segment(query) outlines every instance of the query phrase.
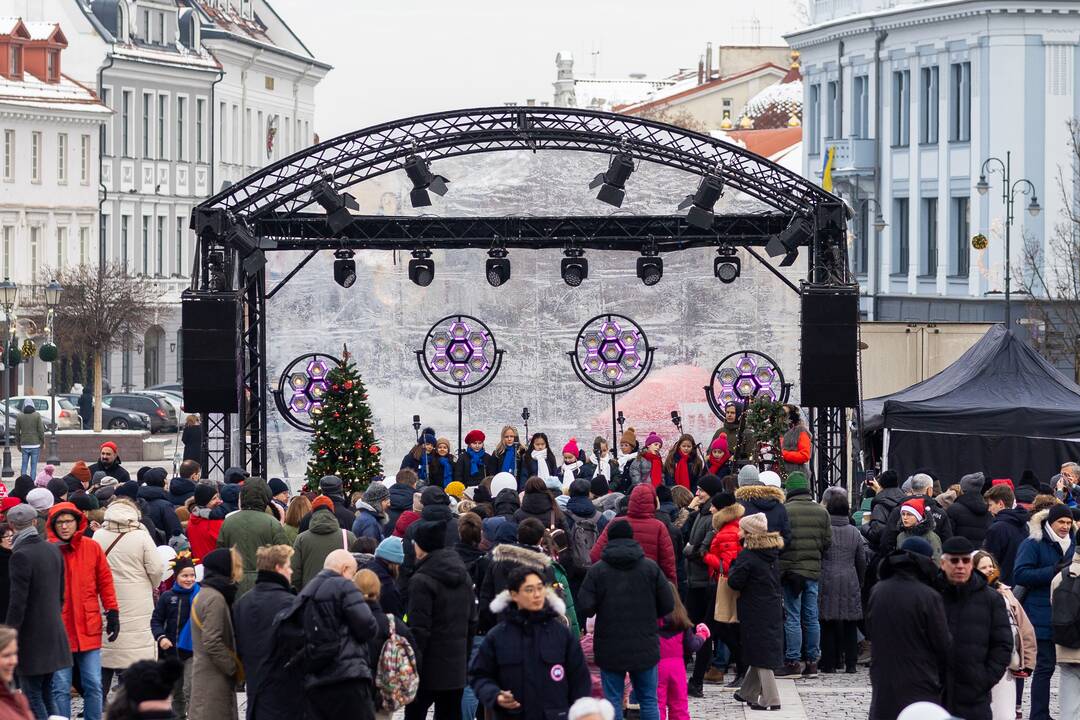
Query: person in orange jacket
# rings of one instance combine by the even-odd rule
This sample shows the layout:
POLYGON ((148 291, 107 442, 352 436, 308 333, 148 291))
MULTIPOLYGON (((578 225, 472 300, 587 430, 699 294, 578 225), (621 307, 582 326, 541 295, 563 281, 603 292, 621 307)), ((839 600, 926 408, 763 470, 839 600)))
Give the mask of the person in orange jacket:
POLYGON ((811 477, 809 465, 812 452, 812 437, 801 417, 798 406, 786 403, 783 407, 785 417, 789 425, 789 429, 784 434, 781 439, 781 448, 785 471, 785 475, 795 471, 802 471, 807 477, 811 477))
MULTIPOLYGON (((101 545, 84 537, 88 522, 86 516, 70 502, 61 502, 50 509, 46 523, 48 539, 59 546, 64 565, 63 600, 62 615, 74 664, 79 667, 85 720, 102 720, 102 678, 101 674, 102 608, 105 614, 105 632, 111 643, 118 636, 120 627, 118 605, 111 571, 101 545)), ((54 673, 51 689, 57 716, 71 716, 71 693, 73 668, 69 666, 54 673)))

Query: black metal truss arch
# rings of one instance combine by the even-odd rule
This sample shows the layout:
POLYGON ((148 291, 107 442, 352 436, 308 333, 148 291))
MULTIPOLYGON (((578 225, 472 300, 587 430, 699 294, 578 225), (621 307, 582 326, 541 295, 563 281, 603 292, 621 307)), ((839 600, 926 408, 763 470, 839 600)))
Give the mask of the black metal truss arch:
POLYGON ((799 214, 809 218, 820 204, 837 203, 839 199, 794 172, 731 143, 663 123, 615 113, 571 108, 533 107, 498 107, 450 111, 413 117, 377 125, 322 142, 260 170, 205 201, 200 207, 223 209, 250 220, 276 212, 293 214, 314 203, 309 190, 327 176, 340 189, 403 168, 409 155, 419 155, 429 161, 479 153, 512 150, 560 150, 610 153, 614 151, 698 175, 722 173, 726 186, 742 192, 789 216, 799 214))

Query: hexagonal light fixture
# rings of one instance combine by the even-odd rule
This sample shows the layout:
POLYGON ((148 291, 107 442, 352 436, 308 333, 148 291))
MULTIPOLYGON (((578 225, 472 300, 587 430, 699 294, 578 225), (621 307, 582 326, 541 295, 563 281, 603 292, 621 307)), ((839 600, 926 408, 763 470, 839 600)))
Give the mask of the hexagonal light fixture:
POLYGON ((469 334, 469 327, 463 322, 458 321, 451 324, 450 329, 450 334, 453 339, 465 339, 469 334))
POLYGON ((725 367, 720 370, 717 377, 723 387, 733 387, 739 376, 738 371, 731 367, 725 367))
POLYGON ((484 347, 487 341, 487 337, 485 333, 478 331, 474 331, 469 335, 468 342, 473 349, 480 349, 484 347))
POLYGON ((624 330, 621 334, 619 339, 622 346, 627 349, 634 348, 638 345, 639 338, 638 334, 632 330, 624 330))
POLYGON ((613 321, 608 321, 603 323, 600 331, 604 338, 612 339, 618 338, 621 332, 618 324, 613 321))
POLYGON ((451 364, 450 359, 443 355, 444 356, 437 356, 431 360, 431 369, 436 372, 442 373, 447 371, 451 364))
POLYGON ((599 353, 608 363, 616 363, 620 360, 624 351, 618 340, 610 340, 604 342, 599 353))
POLYGON ((583 338, 583 344, 587 350, 596 351, 600 346, 603 339, 599 333, 595 332, 588 332, 583 338))
POLYGON ((740 376, 745 375, 751 375, 755 371, 757 364, 753 357, 746 355, 737 360, 735 367, 740 376))
POLYGON ((432 334, 431 341, 432 345, 437 349, 444 349, 448 347, 451 339, 449 334, 443 330, 432 334))
POLYGON ((454 340, 451 344, 447 352, 450 358, 456 363, 467 363, 473 352, 467 341, 454 340))
POLYGON ((325 378, 328 372, 328 366, 324 361, 317 359, 312 359, 307 366, 307 373, 310 378, 325 378))
POLYGON ((637 368, 640 363, 640 359, 634 350, 626 350, 624 353, 620 361, 620 365, 624 371, 631 371, 637 368))
POLYGON ((295 390, 302 390, 307 386, 308 380, 308 376, 302 372, 296 372, 289 376, 289 385, 295 390))

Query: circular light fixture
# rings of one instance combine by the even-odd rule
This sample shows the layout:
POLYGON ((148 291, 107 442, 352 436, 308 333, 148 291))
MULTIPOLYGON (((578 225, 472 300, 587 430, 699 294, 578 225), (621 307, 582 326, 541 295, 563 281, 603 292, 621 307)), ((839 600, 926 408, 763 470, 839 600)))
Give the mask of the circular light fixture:
POLYGON ((322 353, 309 353, 296 358, 287 365, 280 376, 278 386, 274 394, 275 402, 280 413, 289 424, 303 431, 310 432, 314 430, 313 420, 318 418, 322 411, 324 398, 329 389, 327 376, 331 369, 341 364, 339 359, 322 353))

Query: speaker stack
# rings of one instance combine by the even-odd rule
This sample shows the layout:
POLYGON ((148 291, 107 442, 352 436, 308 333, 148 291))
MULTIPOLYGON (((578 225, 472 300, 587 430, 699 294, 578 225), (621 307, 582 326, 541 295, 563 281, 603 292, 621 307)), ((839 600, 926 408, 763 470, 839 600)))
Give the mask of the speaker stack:
POLYGON ((857 286, 843 287, 816 286, 803 284, 801 299, 801 362, 800 375, 801 405, 807 407, 856 407, 859 401, 857 364, 858 346, 859 295, 857 286))
POLYGON ((185 291, 182 296, 182 356, 184 408, 187 412, 210 413, 234 413, 239 411, 238 399, 240 386, 238 363, 239 303, 236 295, 185 291))

